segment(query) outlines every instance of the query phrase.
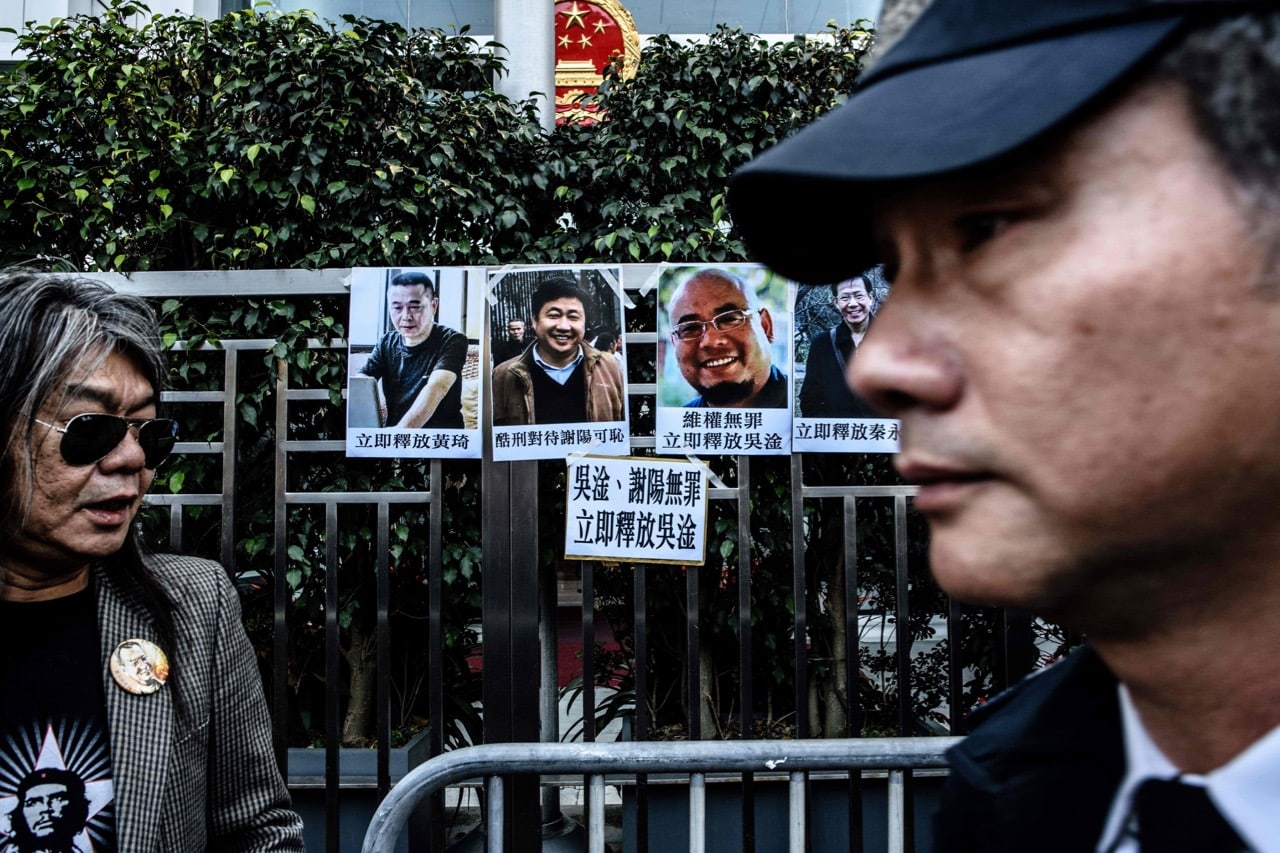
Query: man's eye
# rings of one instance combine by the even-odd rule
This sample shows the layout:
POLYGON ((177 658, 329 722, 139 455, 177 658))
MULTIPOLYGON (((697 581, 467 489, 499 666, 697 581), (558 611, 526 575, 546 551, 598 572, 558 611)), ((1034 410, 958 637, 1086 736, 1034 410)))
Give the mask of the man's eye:
POLYGON ((1006 212, 984 212, 963 215, 956 220, 955 226, 961 248, 965 251, 971 251, 1004 232, 1014 222, 1014 216, 1006 212))

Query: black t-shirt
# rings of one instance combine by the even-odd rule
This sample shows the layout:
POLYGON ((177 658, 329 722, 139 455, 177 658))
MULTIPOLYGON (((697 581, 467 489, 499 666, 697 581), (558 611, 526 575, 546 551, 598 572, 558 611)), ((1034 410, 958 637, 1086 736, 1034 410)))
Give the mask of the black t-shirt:
POLYGON ((457 379, 441 400, 432 416, 423 424, 423 428, 460 428, 464 426, 461 410, 462 370, 466 359, 468 343, 465 335, 436 323, 425 341, 413 347, 405 346, 400 332, 392 330, 379 340, 361 371, 365 374, 381 380, 388 410, 386 426, 394 426, 408 412, 420 392, 426 385, 432 372, 437 369, 455 372, 457 379))
POLYGON ((104 668, 97 629, 95 599, 91 588, 51 601, 19 603, 0 600, 0 849, 7 851, 47 850, 116 851, 115 812, 108 728, 103 681, 104 668), (24 802, 14 802, 20 786, 25 788, 24 802))

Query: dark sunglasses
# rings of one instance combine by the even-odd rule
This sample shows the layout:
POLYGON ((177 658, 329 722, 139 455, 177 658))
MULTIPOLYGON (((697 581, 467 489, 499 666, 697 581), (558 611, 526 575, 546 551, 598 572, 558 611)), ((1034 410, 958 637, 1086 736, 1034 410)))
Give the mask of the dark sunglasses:
POLYGON ((150 419, 131 419, 104 413, 85 413, 71 418, 63 428, 36 418, 36 422, 63 434, 59 451, 68 465, 83 466, 94 464, 109 455, 124 439, 130 428, 136 429, 137 440, 144 453, 145 468, 155 469, 166 459, 173 449, 177 439, 178 425, 176 421, 164 418, 150 419))

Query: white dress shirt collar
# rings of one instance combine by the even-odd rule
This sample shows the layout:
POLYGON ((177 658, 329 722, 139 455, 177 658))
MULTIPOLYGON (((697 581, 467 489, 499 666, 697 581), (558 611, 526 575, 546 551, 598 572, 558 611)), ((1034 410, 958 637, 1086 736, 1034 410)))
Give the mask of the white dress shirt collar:
POLYGON ((1226 820, 1256 853, 1280 853, 1280 782, 1280 726, 1275 728, 1225 765, 1205 775, 1182 774, 1151 739, 1138 715, 1126 688, 1120 684, 1118 688, 1127 771, 1115 795, 1102 837, 1097 847, 1098 853, 1138 853, 1137 840, 1128 832, 1134 795, 1139 785, 1150 778, 1179 779, 1185 783, 1205 786, 1212 801, 1226 820))
POLYGON ((583 360, 585 353, 580 345, 576 358, 565 366, 554 366, 541 359, 536 343, 532 349, 533 361, 546 372, 549 377, 559 384, 563 385, 567 382, 579 363, 583 360))

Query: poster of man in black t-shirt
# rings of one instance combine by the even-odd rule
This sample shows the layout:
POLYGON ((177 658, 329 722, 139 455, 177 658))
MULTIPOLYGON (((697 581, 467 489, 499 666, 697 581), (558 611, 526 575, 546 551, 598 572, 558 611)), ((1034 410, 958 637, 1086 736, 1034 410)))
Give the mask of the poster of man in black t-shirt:
POLYGON ((390 277, 386 288, 387 308, 392 328, 378 342, 361 370, 362 374, 380 380, 382 425, 403 428, 463 428, 460 379, 467 352, 467 338, 459 332, 435 322, 439 301, 435 283, 429 272, 407 271, 390 277))
POLYGON ((480 421, 480 338, 484 322, 484 268, 448 267, 380 267, 353 269, 351 278, 346 447, 348 457, 478 458, 482 448, 480 421))

